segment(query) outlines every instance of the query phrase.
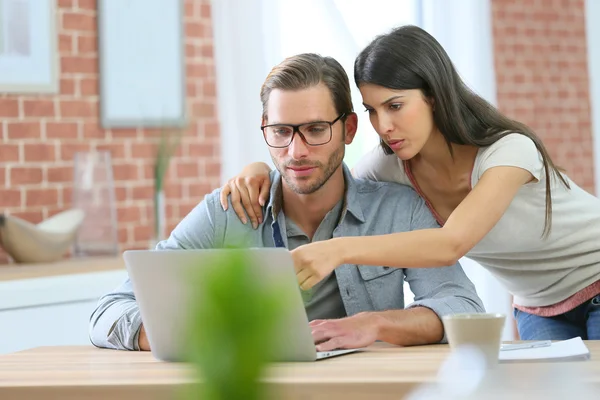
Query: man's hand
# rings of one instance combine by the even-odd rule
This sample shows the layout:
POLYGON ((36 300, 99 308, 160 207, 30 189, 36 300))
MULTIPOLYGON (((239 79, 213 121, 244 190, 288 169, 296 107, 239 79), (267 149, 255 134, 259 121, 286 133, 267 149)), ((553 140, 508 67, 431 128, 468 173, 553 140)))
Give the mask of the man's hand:
POLYGON ((312 320, 309 325, 312 329, 312 333, 317 351, 328 351, 338 349, 344 349, 365 347, 374 343, 378 338, 378 333, 379 327, 377 314, 372 313, 362 313, 349 317, 340 319, 324 320, 312 320))
POLYGON ((307 290, 313 287, 327 276, 336 268, 342 264, 342 251, 338 248, 339 242, 334 239, 319 241, 300 246, 291 251, 298 282, 302 290, 307 290))
POLYGON ((145 351, 150 351, 150 347, 143 323, 140 328, 140 334, 139 332, 138 342, 140 350, 145 351))

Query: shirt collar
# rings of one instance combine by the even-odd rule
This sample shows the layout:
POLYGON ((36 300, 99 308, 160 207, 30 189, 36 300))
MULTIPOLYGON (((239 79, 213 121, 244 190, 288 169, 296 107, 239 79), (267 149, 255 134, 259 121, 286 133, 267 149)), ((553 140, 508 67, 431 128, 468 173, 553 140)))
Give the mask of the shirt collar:
MULTIPOLYGON (((342 164, 346 188, 345 191, 344 206, 340 222, 345 218, 346 212, 349 212, 351 215, 362 223, 366 222, 359 198, 358 188, 355 180, 346 164, 342 164)), ((272 183, 270 190, 269 202, 266 208, 266 215, 270 215, 273 219, 274 222, 281 208, 282 198, 282 178, 280 173, 276 169, 271 172, 270 177, 272 183)))

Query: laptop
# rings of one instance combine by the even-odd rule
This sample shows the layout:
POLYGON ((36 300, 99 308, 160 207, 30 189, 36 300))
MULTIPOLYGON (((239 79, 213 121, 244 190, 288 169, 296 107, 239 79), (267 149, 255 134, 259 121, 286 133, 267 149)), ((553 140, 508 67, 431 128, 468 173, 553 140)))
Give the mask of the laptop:
POLYGON ((190 274, 194 273, 202 279, 202 275, 210 272, 228 252, 244 251, 244 256, 250 258, 261 277, 261 282, 275 285, 289 293, 289 304, 283 319, 274 331, 275 361, 284 362, 302 362, 319 360, 354 352, 362 349, 346 349, 324 352, 317 352, 297 281, 290 252, 284 248, 254 248, 245 250, 222 249, 192 250, 130 250, 122 253, 133 288, 153 355, 158 360, 175 362, 184 361, 185 345, 181 343, 184 336, 189 308, 186 300, 194 289, 190 283, 190 274))

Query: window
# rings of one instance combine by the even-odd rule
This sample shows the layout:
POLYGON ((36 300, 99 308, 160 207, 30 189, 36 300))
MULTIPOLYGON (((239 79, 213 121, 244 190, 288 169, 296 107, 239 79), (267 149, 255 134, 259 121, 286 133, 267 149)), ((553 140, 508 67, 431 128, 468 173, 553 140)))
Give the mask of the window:
POLYGON ((279 19, 280 35, 278 39, 282 58, 305 52, 313 52, 333 57, 341 63, 350 78, 354 107, 359 119, 359 129, 355 140, 346 150, 345 162, 351 167, 359 160, 362 155, 378 144, 379 140, 371 125, 362 105, 360 93, 353 82, 353 65, 356 56, 373 38, 398 26, 408 24, 418 24, 418 0, 371 0, 367 3, 363 0, 305 0, 301 2, 281 1, 279 5, 279 19))

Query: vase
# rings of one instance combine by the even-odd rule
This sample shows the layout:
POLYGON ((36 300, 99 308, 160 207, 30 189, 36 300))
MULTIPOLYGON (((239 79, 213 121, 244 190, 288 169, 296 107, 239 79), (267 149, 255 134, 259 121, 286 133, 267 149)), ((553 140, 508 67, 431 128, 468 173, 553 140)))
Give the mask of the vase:
POLYGON ((166 238, 166 212, 165 195, 163 190, 156 190, 154 193, 154 229, 153 236, 150 243, 150 248, 155 248, 158 243, 166 238))
POLYGON ((119 254, 119 244, 118 240, 114 182, 113 177, 111 153, 107 151, 93 151, 89 152, 76 152, 74 156, 73 208, 83 210, 85 216, 75 238, 73 254, 78 257, 101 256, 115 256, 119 254))

